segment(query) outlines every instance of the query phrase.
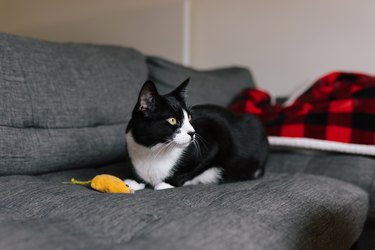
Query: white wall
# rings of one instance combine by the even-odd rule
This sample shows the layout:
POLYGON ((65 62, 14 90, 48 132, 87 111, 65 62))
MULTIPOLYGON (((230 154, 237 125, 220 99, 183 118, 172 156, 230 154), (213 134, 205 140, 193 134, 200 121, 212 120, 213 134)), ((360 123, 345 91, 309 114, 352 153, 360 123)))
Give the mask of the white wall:
POLYGON ((156 54, 177 62, 182 62, 190 56, 192 66, 200 68, 210 68, 234 64, 250 67, 259 86, 277 95, 285 95, 302 83, 311 81, 331 70, 356 70, 375 74, 375 0, 193 0, 0 0, 0 31, 2 31, 50 40, 116 44, 134 47, 147 54, 156 54), (183 20, 190 20, 183 17, 184 2, 191 1, 191 47, 188 32, 183 32, 190 29, 183 20))
POLYGON ((371 0, 229 0, 193 0, 192 7, 192 64, 197 67, 204 68, 234 64, 240 64, 251 68, 256 80, 261 87, 275 94, 282 95, 287 94, 300 84, 314 79, 329 71, 336 70, 356 70, 375 74, 375 1, 371 0))
POLYGON ((64 0, 0 0, 0 31, 55 41, 67 41, 112 44, 134 47, 148 54, 159 55, 175 61, 182 61, 183 53, 183 1, 169 0, 64 0))

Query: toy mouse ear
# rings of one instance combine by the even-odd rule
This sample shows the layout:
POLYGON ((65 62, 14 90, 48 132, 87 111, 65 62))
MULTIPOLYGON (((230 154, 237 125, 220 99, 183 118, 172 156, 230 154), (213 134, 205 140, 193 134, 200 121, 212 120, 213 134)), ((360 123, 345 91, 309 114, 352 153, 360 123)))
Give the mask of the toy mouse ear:
POLYGON ((173 95, 178 99, 184 102, 185 102, 187 95, 187 85, 188 85, 190 81, 190 77, 184 81, 174 90, 169 94, 172 95, 173 95))
POLYGON ((159 99, 159 95, 156 88, 154 83, 152 81, 148 80, 144 84, 139 94, 137 105, 139 110, 140 111, 146 115, 148 115, 150 111, 154 110, 155 107, 158 99, 159 99))

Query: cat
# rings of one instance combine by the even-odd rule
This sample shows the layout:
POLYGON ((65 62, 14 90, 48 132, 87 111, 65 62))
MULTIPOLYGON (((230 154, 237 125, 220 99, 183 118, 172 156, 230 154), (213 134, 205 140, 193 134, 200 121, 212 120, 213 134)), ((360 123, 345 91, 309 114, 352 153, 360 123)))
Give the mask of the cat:
POLYGON ((144 189, 147 184, 157 190, 182 186, 186 185, 207 184, 250 180, 260 178, 264 173, 265 164, 269 149, 267 138, 261 124, 256 117, 249 115, 236 115, 223 107, 212 105, 200 105, 189 108, 186 104, 187 86, 189 82, 189 77, 171 92, 165 95, 160 95, 152 81, 146 81, 140 92, 130 120, 126 129, 127 150, 134 169, 136 179, 128 179, 124 181, 134 190, 144 189))

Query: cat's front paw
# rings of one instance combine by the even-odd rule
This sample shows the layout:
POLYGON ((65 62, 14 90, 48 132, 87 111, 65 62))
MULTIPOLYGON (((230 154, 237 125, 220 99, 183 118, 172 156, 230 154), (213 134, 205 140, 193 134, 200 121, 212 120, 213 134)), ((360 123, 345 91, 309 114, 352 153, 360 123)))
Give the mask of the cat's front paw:
POLYGON ((130 179, 125 179, 124 181, 126 185, 128 185, 131 189, 135 191, 140 190, 146 189, 145 188, 145 184, 143 183, 138 183, 137 181, 130 179))
POLYGON ((159 190, 173 188, 175 187, 167 183, 163 182, 158 184, 154 187, 155 190, 159 190))

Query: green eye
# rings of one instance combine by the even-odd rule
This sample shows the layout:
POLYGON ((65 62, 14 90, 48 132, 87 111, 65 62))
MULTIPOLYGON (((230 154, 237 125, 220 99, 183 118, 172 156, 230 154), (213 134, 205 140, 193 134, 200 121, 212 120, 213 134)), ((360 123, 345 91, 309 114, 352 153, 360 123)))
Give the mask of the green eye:
POLYGON ((188 118, 188 120, 191 121, 192 117, 189 113, 188 118))
POLYGON ((167 119, 168 123, 170 123, 172 125, 176 125, 177 124, 177 120, 176 119, 172 117, 172 118, 167 119))

